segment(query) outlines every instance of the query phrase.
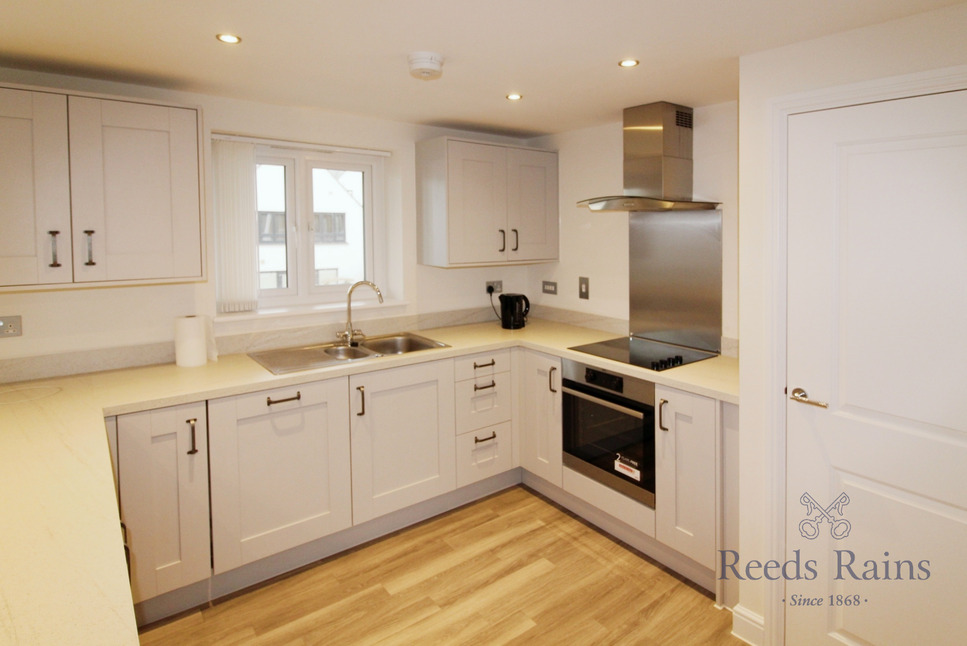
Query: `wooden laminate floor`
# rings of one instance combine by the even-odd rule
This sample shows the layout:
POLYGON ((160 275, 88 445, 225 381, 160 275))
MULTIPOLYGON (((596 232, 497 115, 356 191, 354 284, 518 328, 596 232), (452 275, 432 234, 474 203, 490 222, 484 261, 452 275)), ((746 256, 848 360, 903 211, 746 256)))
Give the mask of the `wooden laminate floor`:
POLYGON ((141 644, 229 644, 330 645, 540 644, 735 645, 744 643, 730 635, 731 614, 714 607, 712 597, 525 488, 515 487, 321 562, 292 575, 142 632, 141 644))

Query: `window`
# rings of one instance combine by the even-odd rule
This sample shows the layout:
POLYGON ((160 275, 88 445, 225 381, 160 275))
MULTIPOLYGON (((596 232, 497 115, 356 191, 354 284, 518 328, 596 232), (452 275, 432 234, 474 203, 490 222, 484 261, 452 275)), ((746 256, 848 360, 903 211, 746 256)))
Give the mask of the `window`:
MULTIPOLYGON (((383 221, 376 214, 381 196, 383 153, 342 149, 335 151, 306 145, 256 141, 245 138, 215 136, 217 141, 246 142, 254 152, 255 213, 251 211, 252 246, 249 252, 257 258, 257 280, 250 269, 241 271, 257 283, 257 307, 281 307, 343 301, 348 285, 360 280, 375 280, 374 223, 383 221)), ((217 154, 213 158, 214 172, 219 174, 219 162, 228 173, 228 163, 217 154)), ((229 266, 218 268, 231 274, 234 254, 221 253, 229 266)), ((221 217, 231 218, 216 212, 216 229, 221 217)), ((239 306, 220 311, 243 311, 239 306)), ((236 211, 243 220, 245 211, 236 211)))

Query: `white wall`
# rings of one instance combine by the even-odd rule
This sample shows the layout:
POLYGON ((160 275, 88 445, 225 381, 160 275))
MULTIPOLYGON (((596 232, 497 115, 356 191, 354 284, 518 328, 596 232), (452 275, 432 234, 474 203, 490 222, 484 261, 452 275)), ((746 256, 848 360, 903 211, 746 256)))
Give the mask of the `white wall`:
MULTIPOLYGON (((771 472, 778 440, 784 433, 781 414, 785 400, 780 385, 784 382, 784 332, 782 327, 784 304, 779 298, 778 271, 785 263, 781 222, 776 221, 774 205, 781 197, 774 192, 774 155, 783 143, 773 139, 774 106, 790 97, 833 87, 952 66, 967 64, 967 40, 963 37, 967 19, 967 3, 936 11, 743 57, 740 63, 739 149, 740 156, 739 293, 741 352, 740 373, 740 506, 741 510, 740 547, 744 558, 763 560, 777 557, 771 528, 782 523, 770 508, 771 493, 784 491, 784 483, 771 472)), ((767 643, 777 638, 781 620, 781 590, 761 583, 744 582, 741 587, 736 626, 744 624, 745 636, 767 643), (764 632, 755 633, 753 623, 764 615, 764 632)))
MULTIPOLYGON (((205 162, 208 167, 211 131, 269 138, 384 150, 392 153, 386 164, 386 228, 381 253, 375 260, 387 267, 383 292, 403 303, 383 314, 393 316, 490 306, 483 284, 487 280, 504 280, 504 291, 525 291, 526 268, 517 267, 488 270, 446 270, 417 266, 414 145, 417 140, 455 132, 314 109, 283 106, 145 87, 0 68, 0 81, 12 83, 158 100, 202 106, 205 131, 205 162)), ((212 282, 161 286, 121 287, 0 294, 0 314, 23 316, 24 336, 3 341, 0 359, 36 356, 173 341, 173 318, 189 314, 214 314, 214 286, 212 282)), ((341 308, 334 312, 229 325, 232 333, 330 323, 345 319, 341 308)), ((473 138, 519 144, 519 140, 470 133, 473 138)), ((358 313, 360 320, 380 314, 370 311, 358 313)), ((211 221, 208 217, 209 259, 211 254, 211 221)), ((215 276, 209 265, 208 276, 215 276)))
MULTIPOLYGON (((623 212, 592 212, 575 204, 580 200, 607 195, 623 194, 623 142, 621 121, 611 124, 574 131, 539 139, 530 144, 559 150, 559 165, 561 228, 560 262, 552 265, 534 265, 529 272, 529 294, 532 300, 543 305, 625 320, 629 319, 629 283, 628 214, 623 212), (578 298, 578 276, 589 277, 590 299, 578 298), (540 290, 543 279, 558 282, 558 295, 543 295, 540 290)), ((738 297, 737 192, 738 180, 737 119, 738 107, 736 101, 694 109, 694 194, 696 198, 722 202, 723 230, 723 337, 738 339, 738 297)))

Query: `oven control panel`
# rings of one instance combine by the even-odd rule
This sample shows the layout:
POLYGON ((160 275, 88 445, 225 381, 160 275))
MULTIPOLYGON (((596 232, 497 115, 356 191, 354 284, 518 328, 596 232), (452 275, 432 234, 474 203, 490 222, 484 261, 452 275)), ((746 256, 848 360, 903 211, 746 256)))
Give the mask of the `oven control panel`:
POLYGON ((623 377, 597 370, 593 368, 587 367, 585 371, 584 379, 586 383, 618 393, 623 393, 624 389, 624 381, 623 377))

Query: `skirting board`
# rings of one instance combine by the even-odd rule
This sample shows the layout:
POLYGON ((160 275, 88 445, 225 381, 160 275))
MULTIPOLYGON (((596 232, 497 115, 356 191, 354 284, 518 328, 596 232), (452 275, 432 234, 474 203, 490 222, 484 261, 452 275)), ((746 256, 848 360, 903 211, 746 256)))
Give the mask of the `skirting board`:
POLYGON ((733 626, 732 635, 746 642, 755 646, 760 646, 765 643, 765 632, 764 619, 762 615, 753 612, 743 607, 740 603, 731 609, 733 614, 733 626))

